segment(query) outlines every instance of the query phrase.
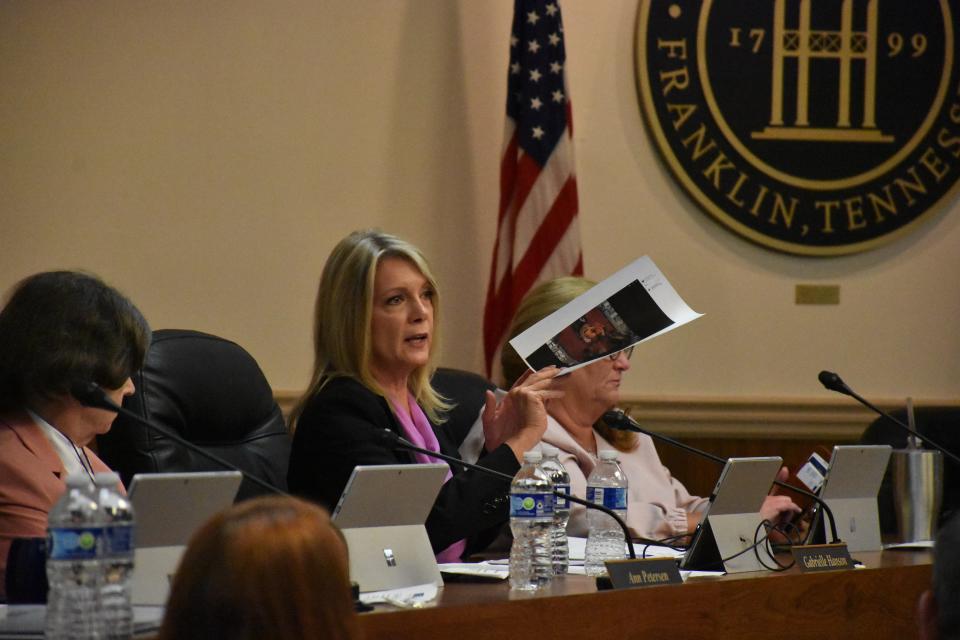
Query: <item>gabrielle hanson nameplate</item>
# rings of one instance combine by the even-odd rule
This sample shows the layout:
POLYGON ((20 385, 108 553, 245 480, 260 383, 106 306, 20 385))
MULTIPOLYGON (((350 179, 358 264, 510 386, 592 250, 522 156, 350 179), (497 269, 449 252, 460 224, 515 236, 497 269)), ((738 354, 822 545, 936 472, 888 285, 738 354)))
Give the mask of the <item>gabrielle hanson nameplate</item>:
POLYGON ((669 584, 682 584, 682 579, 675 559, 669 558, 655 558, 651 559, 638 559, 609 561, 605 563, 613 589, 633 588, 657 586, 669 584))
POLYGON ((845 544, 824 544, 818 545, 796 546, 792 548, 792 553, 799 568, 804 572, 847 570, 855 568, 845 544))

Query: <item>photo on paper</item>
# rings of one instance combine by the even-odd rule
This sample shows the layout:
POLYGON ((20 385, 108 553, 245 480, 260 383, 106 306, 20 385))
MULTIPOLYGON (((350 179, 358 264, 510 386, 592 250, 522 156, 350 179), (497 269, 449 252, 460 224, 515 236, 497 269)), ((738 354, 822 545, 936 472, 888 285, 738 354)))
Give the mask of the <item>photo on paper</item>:
POLYGON ((616 353, 640 341, 644 336, 653 334, 669 326, 671 322, 639 282, 634 281, 577 319, 549 340, 526 359, 529 365, 536 370, 552 364, 562 368, 570 367, 616 353))
POLYGON ((570 371, 683 325, 700 316, 683 301, 649 257, 644 256, 619 271, 513 339, 509 342, 531 369, 538 370, 550 364, 570 371))

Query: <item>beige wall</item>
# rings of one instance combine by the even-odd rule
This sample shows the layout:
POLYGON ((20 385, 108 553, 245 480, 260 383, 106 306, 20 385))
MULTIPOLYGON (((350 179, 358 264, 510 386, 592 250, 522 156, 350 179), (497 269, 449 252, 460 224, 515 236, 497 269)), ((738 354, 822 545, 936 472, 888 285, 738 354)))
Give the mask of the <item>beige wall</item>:
MULTIPOLYGON (((88 268, 123 289, 140 305, 154 327, 197 328, 230 337, 249 347, 277 389, 302 389, 311 366, 310 315, 318 274, 333 243, 353 228, 379 225, 420 245, 439 273, 446 298, 444 364, 478 370, 481 365, 480 324, 497 200, 497 169, 502 127, 511 0, 83 1, 9 0, 0 4, 0 290, 33 271, 62 267, 88 268)), ((690 304, 705 317, 638 350, 626 392, 641 396, 824 398, 815 374, 833 367, 865 395, 881 398, 957 399, 960 395, 960 286, 960 205, 956 202, 917 232, 886 247, 853 257, 812 260, 773 253, 732 236, 694 207, 661 166, 644 129, 633 83, 633 33, 637 0, 568 0, 564 6, 587 275, 601 279, 638 255, 650 254, 690 304), (792 299, 796 283, 840 284, 840 306, 796 307, 792 299)))

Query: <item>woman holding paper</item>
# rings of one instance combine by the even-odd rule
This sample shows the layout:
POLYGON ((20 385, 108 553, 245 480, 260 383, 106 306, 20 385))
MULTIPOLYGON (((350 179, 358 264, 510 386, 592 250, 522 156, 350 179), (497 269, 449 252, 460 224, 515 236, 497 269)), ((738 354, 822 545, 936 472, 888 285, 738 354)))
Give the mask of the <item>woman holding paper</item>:
MULTIPOLYGON (((457 442, 451 442, 440 426, 456 398, 442 398, 430 385, 437 350, 440 297, 436 281, 420 251, 403 240, 376 230, 351 233, 332 250, 321 276, 314 317, 315 360, 312 381, 290 416, 294 436, 288 476, 289 489, 333 509, 355 466, 436 461, 427 455, 396 450, 379 436, 386 429, 426 449, 456 456, 457 442)), ((464 553, 467 539, 494 529, 507 520, 509 480, 453 467, 426 522, 427 532, 440 561, 454 561, 464 553)), ((524 452, 537 444, 546 426, 545 400, 559 396, 551 388, 555 367, 524 376, 499 404, 489 393, 484 411, 485 454, 478 464, 513 477, 524 452)))
MULTIPOLYGON (((602 414, 618 405, 622 378, 630 370, 633 347, 629 347, 555 379, 553 387, 563 393, 562 397, 549 400, 547 406, 549 417, 543 441, 560 449, 560 458, 571 477, 571 492, 583 498, 586 491, 586 480, 597 463, 599 450, 614 449, 619 450, 619 462, 629 482, 627 523, 634 536, 657 540, 684 536, 693 531, 700 520, 708 502, 706 498, 692 496, 661 462, 651 439, 648 435, 610 429, 601 421, 602 414)), ((568 277, 547 282, 532 290, 522 302, 514 318, 508 336, 514 337, 593 287, 595 283, 584 278, 568 277)), ((507 346, 500 355, 504 379, 508 381, 520 376, 528 369, 515 350, 507 346)), ((799 508, 787 496, 768 496, 760 513, 771 520, 782 512, 799 512, 799 508)), ((586 536, 588 528, 584 506, 573 504, 567 532, 574 536, 586 536)))

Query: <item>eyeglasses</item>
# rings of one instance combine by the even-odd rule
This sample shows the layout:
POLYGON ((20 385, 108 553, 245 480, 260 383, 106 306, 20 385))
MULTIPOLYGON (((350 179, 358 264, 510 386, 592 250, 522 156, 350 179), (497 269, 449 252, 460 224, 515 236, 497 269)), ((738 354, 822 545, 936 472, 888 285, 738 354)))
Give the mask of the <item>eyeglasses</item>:
POLYGON ((621 354, 625 356, 628 361, 630 359, 634 350, 634 346, 631 346, 619 351, 611 354, 607 356, 608 360, 615 362, 619 358, 621 354))

